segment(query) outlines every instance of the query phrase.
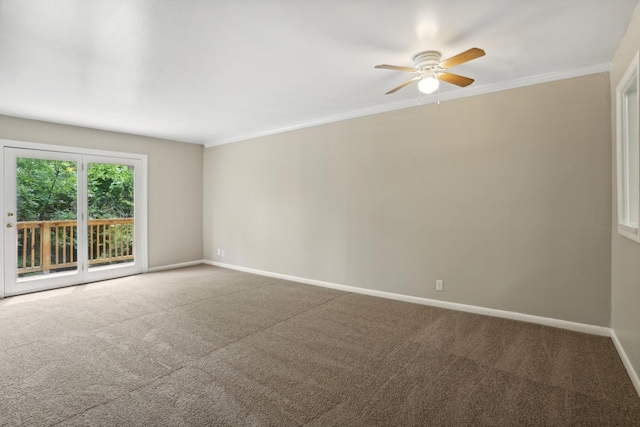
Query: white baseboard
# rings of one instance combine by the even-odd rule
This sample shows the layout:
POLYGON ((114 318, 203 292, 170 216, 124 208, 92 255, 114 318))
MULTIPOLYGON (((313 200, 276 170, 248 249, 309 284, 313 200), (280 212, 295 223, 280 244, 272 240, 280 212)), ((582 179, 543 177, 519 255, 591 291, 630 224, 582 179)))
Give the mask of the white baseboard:
POLYGON ((633 366, 615 332, 612 328, 611 333, 611 338, 622 361, 633 384, 639 396, 640 396, 640 379, 633 366))
POLYGON ((197 261, 192 261, 175 264, 167 265, 165 265, 157 267, 150 268, 146 271, 149 273, 167 270, 185 267, 196 265, 204 264, 208 264, 206 261, 202 260, 195 260, 197 261))
POLYGON ((585 324, 557 319, 520 313, 437 300, 388 292, 355 287, 293 276, 265 271, 207 260, 202 262, 211 265, 281 279, 356 293, 402 301, 484 315, 521 321, 601 336, 611 336, 611 329, 607 327, 585 324))

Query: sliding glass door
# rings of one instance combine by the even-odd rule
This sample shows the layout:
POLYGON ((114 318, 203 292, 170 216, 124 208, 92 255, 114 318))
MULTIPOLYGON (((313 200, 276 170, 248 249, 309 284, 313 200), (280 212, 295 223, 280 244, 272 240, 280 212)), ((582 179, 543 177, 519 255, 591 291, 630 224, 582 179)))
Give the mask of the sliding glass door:
POLYGON ((89 281, 101 280, 117 276, 142 273, 140 229, 144 226, 141 207, 146 203, 139 190, 141 182, 141 161, 134 159, 112 158, 101 156, 88 156, 83 156, 86 184, 85 195, 86 193, 85 219, 87 263, 86 274, 89 281))
POLYGON ((135 208, 135 170, 134 166, 117 163, 105 163, 101 161, 87 163, 87 200, 88 230, 89 270, 99 267, 118 265, 135 262, 134 246, 135 226, 134 216, 135 208))
POLYGON ((145 226, 139 209, 144 203, 142 191, 138 191, 141 181, 141 160, 133 159, 4 147, 4 204, 5 208, 4 285, 5 295, 12 295, 140 273, 144 267, 140 257, 142 246, 137 229, 145 226))

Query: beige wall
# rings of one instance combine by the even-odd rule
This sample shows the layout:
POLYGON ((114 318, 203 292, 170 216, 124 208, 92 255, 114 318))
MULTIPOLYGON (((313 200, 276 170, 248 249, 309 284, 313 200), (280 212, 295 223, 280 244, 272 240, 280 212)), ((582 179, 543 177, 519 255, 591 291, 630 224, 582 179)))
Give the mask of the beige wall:
POLYGON ((506 310, 604 326, 610 324, 610 301, 611 145, 609 75, 604 73, 344 121, 206 149, 204 160, 204 259, 272 272, 352 286, 506 310), (435 292, 435 279, 445 280, 445 292, 435 292), (226 257, 217 256, 217 247, 225 250, 226 257))
POLYGON ((0 115, 0 138, 4 139, 123 152, 148 154, 148 204, 149 268, 157 267, 202 259, 202 158, 203 146, 132 135, 16 118, 0 115))
MULTIPOLYGON (((640 244, 634 242, 617 234, 617 199, 615 190, 616 182, 616 175, 615 156, 613 156, 613 199, 612 208, 614 213, 613 217, 612 240, 612 326, 628 357, 636 372, 640 374, 640 244)), ((611 65, 612 121, 615 123, 615 107, 616 87, 635 55, 640 49, 640 11, 637 10, 626 33, 617 50, 611 65)), ((614 127, 613 148, 614 154, 616 138, 614 127)))

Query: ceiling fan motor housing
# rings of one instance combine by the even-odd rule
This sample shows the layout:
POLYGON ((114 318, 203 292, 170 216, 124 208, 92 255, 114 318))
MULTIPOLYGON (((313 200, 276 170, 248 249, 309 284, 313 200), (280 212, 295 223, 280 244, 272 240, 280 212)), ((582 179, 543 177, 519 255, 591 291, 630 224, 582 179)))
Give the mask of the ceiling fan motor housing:
POLYGON ((437 51, 427 51, 416 54, 413 58, 414 63, 416 69, 422 72, 429 71, 434 71, 440 63, 441 54, 437 51))

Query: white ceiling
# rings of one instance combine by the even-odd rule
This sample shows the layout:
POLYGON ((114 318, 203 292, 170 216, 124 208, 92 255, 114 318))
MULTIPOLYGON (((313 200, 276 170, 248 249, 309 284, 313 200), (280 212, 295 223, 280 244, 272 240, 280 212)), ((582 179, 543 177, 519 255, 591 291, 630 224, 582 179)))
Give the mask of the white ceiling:
POLYGON ((473 47, 484 48, 487 56, 456 67, 452 72, 476 79, 467 89, 441 83, 440 96, 442 100, 608 70, 608 65, 639 0, 165 0, 0 0, 0 114, 171 139, 210 146, 319 123, 431 102, 436 98, 420 96, 415 84, 392 95, 383 94, 414 75, 372 68, 381 63, 412 66, 412 55, 425 50, 440 50, 444 59, 473 47))

